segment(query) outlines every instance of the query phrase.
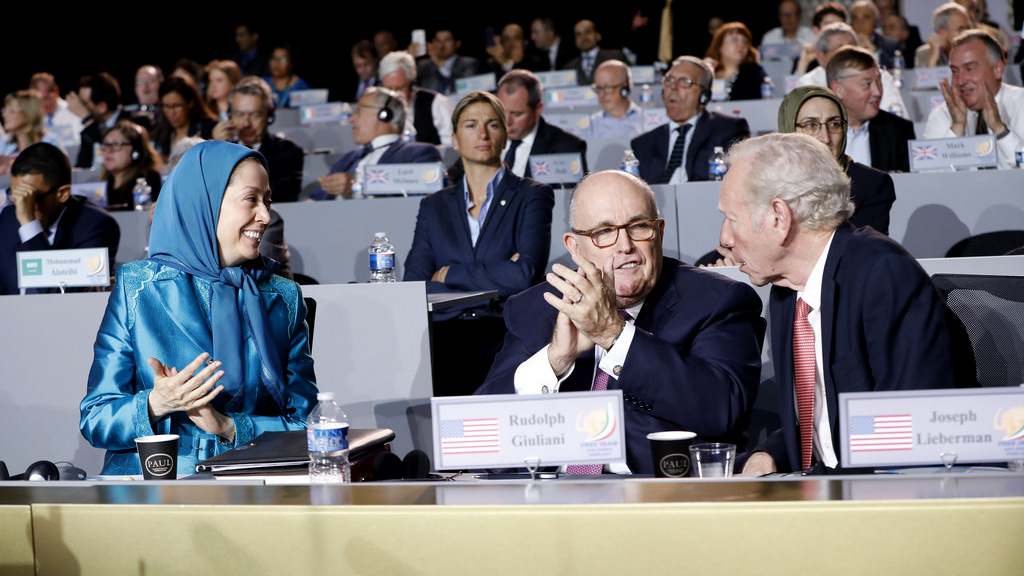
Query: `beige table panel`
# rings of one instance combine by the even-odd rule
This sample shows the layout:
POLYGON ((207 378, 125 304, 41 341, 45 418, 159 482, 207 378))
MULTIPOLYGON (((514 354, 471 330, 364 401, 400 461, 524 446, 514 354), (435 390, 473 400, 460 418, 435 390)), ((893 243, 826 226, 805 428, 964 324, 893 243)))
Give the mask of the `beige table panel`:
POLYGON ((6 506, 0 507, 0 549, 0 575, 9 576, 30 576, 35 574, 32 528, 32 513, 29 505, 21 506, 6 506))
MULTIPOLYGON (((1024 561, 1020 538, 1024 515, 1024 498, 853 502, 702 502, 601 505, 454 506, 397 505, 315 506, 170 506, 49 504, 32 506, 40 575, 95 574, 304 574, 328 570, 338 574, 579 574, 795 574, 817 565, 831 574, 1020 574, 1024 561)), ((334 496, 350 497, 351 491, 330 491, 334 496)))

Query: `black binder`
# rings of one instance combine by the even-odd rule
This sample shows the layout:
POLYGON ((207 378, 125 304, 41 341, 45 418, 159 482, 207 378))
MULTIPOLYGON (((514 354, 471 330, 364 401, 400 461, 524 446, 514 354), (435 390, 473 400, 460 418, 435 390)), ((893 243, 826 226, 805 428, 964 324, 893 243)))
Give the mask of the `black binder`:
MULTIPOLYGON (((232 449, 196 464, 196 473, 211 473, 216 475, 233 474, 276 474, 299 473, 307 471, 309 462, 306 431, 270 431, 262 433, 247 444, 232 449)), ((396 437, 392 429, 350 429, 348 435, 350 450, 350 461, 354 464, 364 456, 373 455, 381 451, 390 451, 390 442, 396 437)))

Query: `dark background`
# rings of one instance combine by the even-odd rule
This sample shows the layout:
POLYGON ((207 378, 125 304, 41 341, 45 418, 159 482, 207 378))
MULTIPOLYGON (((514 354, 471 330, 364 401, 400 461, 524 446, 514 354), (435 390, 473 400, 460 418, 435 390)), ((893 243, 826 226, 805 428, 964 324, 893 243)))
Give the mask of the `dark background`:
MULTIPOLYGON (((543 14, 554 18, 565 42, 573 45, 572 25, 581 18, 593 19, 604 36, 602 46, 620 47, 634 13, 641 4, 663 5, 663 0, 624 3, 515 1, 509 2, 352 2, 327 4, 285 0, 261 5, 250 2, 232 2, 232 8, 208 7, 201 3, 149 2, 143 10, 131 4, 94 4, 87 9, 75 3, 66 8, 47 5, 55 13, 22 25, 6 18, 4 38, 8 56, 0 74, 0 94, 25 88, 32 73, 45 70, 55 75, 63 95, 75 88, 81 76, 102 71, 111 72, 120 80, 124 104, 134 103, 134 71, 142 64, 153 63, 169 73, 177 59, 185 56, 205 65, 210 59, 227 58, 235 52, 234 27, 243 20, 253 20, 261 27, 260 44, 268 49, 275 40, 287 40, 293 47, 296 72, 316 88, 329 88, 331 100, 350 99, 355 79, 348 50, 360 38, 370 38, 377 28, 392 28, 401 44, 408 44, 412 28, 425 28, 428 32, 440 22, 453 28, 462 41, 461 53, 484 58, 484 29, 490 25, 498 33, 509 21, 523 25, 528 40, 530 20, 543 14)), ((706 25, 713 9, 686 0, 688 18, 676 25, 692 40, 693 52, 702 55, 709 39, 706 25)), ((776 24, 774 2, 743 3, 744 19, 757 37, 776 24)), ((738 16, 734 8, 723 12, 727 21, 738 16)))

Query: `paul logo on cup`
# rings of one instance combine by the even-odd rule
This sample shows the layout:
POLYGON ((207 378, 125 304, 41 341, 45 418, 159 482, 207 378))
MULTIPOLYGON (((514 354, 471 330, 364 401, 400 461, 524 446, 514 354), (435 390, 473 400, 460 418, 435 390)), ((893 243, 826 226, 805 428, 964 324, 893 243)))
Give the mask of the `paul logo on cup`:
POLYGON ((179 436, 175 434, 164 434, 136 438, 136 443, 138 450, 143 476, 145 480, 176 480, 177 457, 179 436))
POLYGON ((650 433, 646 436, 650 442, 652 454, 652 459, 656 477, 678 478, 689 476, 691 469, 691 462, 689 447, 696 436, 695 432, 685 431, 664 431, 650 433))

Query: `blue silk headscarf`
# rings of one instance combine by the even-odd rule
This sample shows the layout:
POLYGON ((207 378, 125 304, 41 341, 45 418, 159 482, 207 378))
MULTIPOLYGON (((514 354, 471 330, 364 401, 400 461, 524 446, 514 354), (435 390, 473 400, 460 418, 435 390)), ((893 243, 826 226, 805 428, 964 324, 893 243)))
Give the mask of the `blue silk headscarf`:
POLYGON ((266 169, 268 163, 260 152, 235 144, 215 140, 198 143, 186 152, 166 180, 155 208, 150 238, 150 258, 211 282, 210 307, 213 349, 210 357, 221 362, 225 373, 219 382, 225 387, 213 404, 226 413, 242 405, 245 364, 243 320, 251 333, 259 355, 261 382, 281 408, 285 408, 282 363, 274 343, 269 321, 257 284, 271 275, 277 267, 277 262, 261 257, 234 267, 221 267, 217 238, 217 227, 223 197, 233 170, 245 157, 256 156, 266 169))

